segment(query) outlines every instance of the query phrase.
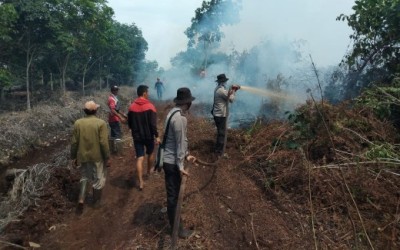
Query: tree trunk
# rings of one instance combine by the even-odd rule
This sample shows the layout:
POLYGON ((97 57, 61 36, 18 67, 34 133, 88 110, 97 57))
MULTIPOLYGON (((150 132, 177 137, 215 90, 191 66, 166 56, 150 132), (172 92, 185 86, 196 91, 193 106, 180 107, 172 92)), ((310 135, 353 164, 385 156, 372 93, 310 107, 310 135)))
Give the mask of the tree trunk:
POLYGON ((64 106, 66 103, 66 72, 69 60, 70 54, 71 53, 68 53, 65 58, 61 66, 61 82, 63 94, 63 98, 64 106))
POLYGON ((99 61, 99 73, 98 71, 99 75, 99 90, 103 89, 102 88, 101 81, 101 64, 99 61))
POLYGON ((51 91, 53 92, 54 91, 53 82, 53 76, 51 72, 50 74, 50 83, 51 91))
POLYGON ((41 72, 41 84, 43 87, 44 83, 44 74, 45 73, 41 72))
POLYGON ((87 71, 87 67, 86 64, 83 70, 82 77, 82 95, 85 96, 85 78, 87 71))
POLYGON ((31 110, 30 95, 29 80, 29 71, 31 62, 30 51, 32 50, 28 49, 26 56, 26 83, 27 101, 27 109, 28 111, 31 110))
POLYGON ((5 100, 5 88, 3 88, 5 87, 1 88, 0 100, 3 101, 5 100))

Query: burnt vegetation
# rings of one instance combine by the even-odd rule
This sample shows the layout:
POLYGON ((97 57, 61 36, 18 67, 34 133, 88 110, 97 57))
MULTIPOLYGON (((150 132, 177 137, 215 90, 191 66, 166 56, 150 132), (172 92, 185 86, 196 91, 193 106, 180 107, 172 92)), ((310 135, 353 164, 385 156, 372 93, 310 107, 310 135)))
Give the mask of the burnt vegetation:
MULTIPOLYGON (((262 66, 253 62, 274 46, 267 41, 247 51, 224 54, 216 51, 223 36, 219 26, 235 23, 237 19, 220 20, 222 13, 221 6, 238 11, 238 7, 230 1, 209 1, 202 5, 185 34, 190 38, 187 50, 179 53, 171 60, 174 66, 186 65, 185 72, 201 81, 197 73, 223 63, 236 70, 238 78, 245 82, 262 83, 257 87, 284 95, 296 80, 316 83, 316 87, 309 91, 305 102, 288 112, 285 101, 278 97, 261 100, 253 117, 240 122, 240 127, 228 129, 227 159, 218 160, 212 153, 215 133, 209 113, 210 103, 201 103, 193 106, 189 122, 189 137, 191 152, 206 162, 218 162, 218 166, 213 168, 199 167, 191 177, 196 186, 187 192, 185 207, 193 213, 184 217, 197 226, 202 235, 182 243, 181 247, 188 249, 202 248, 215 249, 231 248, 260 249, 300 248, 331 249, 397 249, 400 245, 400 161, 399 146, 400 110, 399 15, 400 1, 359 0, 354 4, 352 16, 340 15, 338 19, 346 22, 353 30, 354 47, 338 67, 332 68, 319 81, 317 68, 308 68, 312 75, 300 80, 279 73, 275 75, 262 71, 262 66), (210 31, 204 23, 214 19, 219 20, 210 31), (253 188, 252 183, 260 190, 261 199, 253 188), (244 197, 252 198, 250 205, 244 197), (260 216, 257 222, 252 216, 260 216), (277 223, 265 225, 265 221, 277 223)), ((24 11, 25 15, 34 15, 27 10, 38 7, 48 17, 57 13, 47 13, 39 5, 26 6, 17 1, 0 1, 0 15, 9 17, 0 21, 0 38, 0 84, 1 94, 0 115, 0 185, 2 196, 0 202, 0 232, 2 241, 27 247, 30 240, 41 241, 53 225, 62 225, 71 213, 76 197, 79 174, 68 162, 68 140, 72 123, 82 115, 81 105, 85 100, 92 99, 101 104, 100 118, 107 119, 106 92, 101 90, 110 84, 122 82, 127 85, 144 81, 149 73, 161 72, 156 62, 143 61, 147 45, 137 27, 118 24, 111 19, 112 10, 99 1, 97 12, 103 18, 100 30, 111 36, 93 47, 79 34, 70 39, 80 38, 81 47, 72 47, 80 42, 62 41, 67 37, 46 37, 46 47, 35 37, 37 43, 12 45, 12 40, 25 38, 34 28, 16 15, 17 11, 24 11), (39 164, 26 164, 11 176, 7 171, 9 164, 16 164, 37 149, 46 155, 46 149, 57 145, 61 150, 39 164), (128 52, 138 56, 132 61, 125 61, 121 47, 132 49, 128 52), (135 37, 135 44, 130 44, 126 32, 135 37), (120 46, 106 42, 119 37, 120 46), (9 57, 17 49, 26 52, 9 57), (18 31, 10 32, 14 25, 18 31), (56 49, 60 54, 52 54, 56 49)), ((157 213, 162 204, 158 189, 151 193, 159 203, 151 203, 151 213, 147 214, 144 208, 125 214, 121 203, 126 202, 126 184, 113 178, 110 185, 118 181, 118 189, 111 194, 118 196, 118 204, 107 203, 120 214, 108 214, 111 221, 135 214, 133 224, 123 227, 139 235, 131 244, 154 248, 154 239, 163 233, 165 218, 157 213)), ((125 87, 120 90, 123 106, 127 107, 134 95, 133 87, 125 87)), ((163 115, 172 105, 169 101, 157 103, 161 128, 163 115)), ((130 158, 117 166, 115 175, 126 177, 127 167, 131 162, 130 158)), ((288 60, 304 61, 304 57, 292 46, 287 55, 288 60)), ((120 241, 119 248, 130 248, 130 240, 109 233, 120 241)), ((125 138, 125 151, 132 153, 130 138, 125 138)), ((90 35, 91 28, 84 25, 93 19, 88 18, 80 28, 90 35)), ((65 26, 66 30, 56 30, 68 34, 77 27, 65 26)), ((43 29, 61 26, 46 24, 43 29)), ((79 7, 79 1, 71 1, 71 5, 79 7)), ((100 247, 96 241, 92 247, 100 247)))

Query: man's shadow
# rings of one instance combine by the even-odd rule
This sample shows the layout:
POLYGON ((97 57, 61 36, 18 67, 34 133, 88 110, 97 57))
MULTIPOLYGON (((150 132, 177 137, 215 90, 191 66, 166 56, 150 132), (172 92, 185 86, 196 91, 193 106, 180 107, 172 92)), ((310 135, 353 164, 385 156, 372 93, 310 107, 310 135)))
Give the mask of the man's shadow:
POLYGON ((140 226, 145 228, 145 230, 150 232, 154 234, 154 239, 158 239, 157 242, 157 249, 165 249, 166 240, 166 233, 168 232, 169 228, 167 224, 167 214, 164 210, 161 204, 151 203, 144 203, 137 209, 133 216, 132 223, 135 227, 140 226))
POLYGON ((122 175, 115 177, 109 181, 111 185, 121 189, 125 189, 125 190, 134 188, 136 185, 136 178, 132 177, 127 177, 127 175, 122 175))

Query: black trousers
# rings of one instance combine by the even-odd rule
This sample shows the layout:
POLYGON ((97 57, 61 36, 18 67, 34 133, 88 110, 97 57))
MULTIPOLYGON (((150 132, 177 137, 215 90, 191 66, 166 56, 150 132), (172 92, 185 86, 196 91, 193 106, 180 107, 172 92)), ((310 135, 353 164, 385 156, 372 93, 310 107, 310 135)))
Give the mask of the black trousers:
POLYGON ((225 135, 225 131, 226 117, 220 117, 214 116, 215 126, 216 124, 217 129, 216 148, 215 147, 216 152, 222 152, 224 144, 225 135))
POLYGON ((122 135, 120 124, 119 122, 109 122, 110 130, 110 135, 111 139, 121 139, 122 135))
POLYGON ((181 176, 180 171, 178 166, 173 164, 169 164, 164 162, 163 167, 165 174, 165 182, 167 194, 167 212, 169 221, 171 228, 173 228, 174 220, 179 194, 181 183, 181 176))

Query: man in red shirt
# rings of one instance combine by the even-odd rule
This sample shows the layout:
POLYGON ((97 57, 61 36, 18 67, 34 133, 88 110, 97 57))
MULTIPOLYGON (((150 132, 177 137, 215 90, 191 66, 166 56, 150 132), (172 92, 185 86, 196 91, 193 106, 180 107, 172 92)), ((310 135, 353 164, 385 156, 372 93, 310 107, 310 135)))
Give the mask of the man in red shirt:
POLYGON ((154 154, 153 154, 155 142, 159 144, 160 140, 158 136, 157 127, 157 118, 156 109, 152 103, 148 100, 149 96, 148 86, 140 85, 137 89, 138 98, 133 102, 129 108, 128 117, 128 125, 131 130, 136 154, 136 161, 137 173, 139 180, 139 190, 143 190, 143 161, 146 153, 148 157, 147 160, 148 165, 147 172, 149 176, 154 159, 154 154))
POLYGON ((118 93, 119 87, 115 85, 111 87, 111 93, 108 99, 108 106, 110 110, 109 117, 108 122, 109 120, 109 124, 111 131, 110 135, 113 140, 119 139, 120 140, 122 136, 120 124, 120 121, 125 122, 125 120, 124 115, 120 113, 120 104, 118 98, 118 93))

